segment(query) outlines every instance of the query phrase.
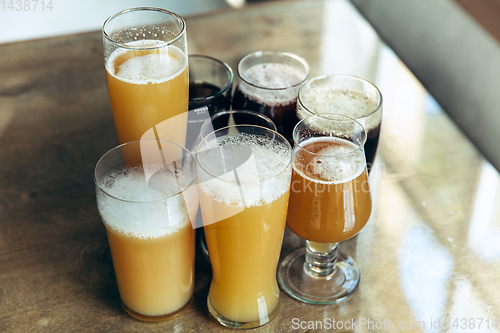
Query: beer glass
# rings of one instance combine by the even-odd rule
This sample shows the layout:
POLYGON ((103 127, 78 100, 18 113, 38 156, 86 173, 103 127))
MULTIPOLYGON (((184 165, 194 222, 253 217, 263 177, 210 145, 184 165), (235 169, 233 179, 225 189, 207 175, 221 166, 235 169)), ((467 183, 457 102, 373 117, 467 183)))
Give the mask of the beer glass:
POLYGON ((249 328, 261 326, 273 319, 279 311, 280 293, 276 278, 276 272, 284 233, 290 186, 292 149, 286 139, 276 132, 259 126, 239 125, 220 129, 208 135, 200 144, 197 151, 199 192, 204 226, 213 274, 207 302, 210 313, 223 325, 235 328, 249 328))
POLYGON ((367 164, 368 172, 370 172, 374 162, 379 141, 382 117, 382 94, 376 86, 365 79, 350 75, 333 74, 315 77, 307 81, 302 87, 299 92, 297 106, 297 113, 299 118, 302 119, 313 114, 320 113, 338 113, 346 115, 355 119, 364 127, 367 132, 367 139, 365 145, 365 153, 367 164))
POLYGON ((272 121, 271 119, 264 115, 257 112, 245 110, 232 110, 230 111, 221 111, 214 115, 208 120, 205 121, 201 128, 200 135, 200 141, 214 131, 225 127, 237 125, 251 125, 264 127, 272 130, 277 131, 276 125, 272 121))
POLYGON ((178 15, 160 8, 133 8, 119 12, 106 20, 102 28, 105 65, 110 103, 118 137, 120 143, 143 139, 163 139, 185 145, 188 104, 188 64, 185 21, 178 15))
POLYGON ((357 287, 359 280, 359 272, 352 258, 338 252, 339 243, 356 235, 366 225, 371 213, 371 203, 365 157, 363 148, 366 138, 366 130, 355 120, 344 115, 324 113, 310 116, 300 121, 294 129, 293 136, 295 145, 293 153, 293 168, 290 199, 288 210, 287 227, 296 234, 306 240, 306 248, 298 249, 287 256, 280 265, 278 276, 281 288, 291 296, 303 302, 318 304, 326 304, 338 302, 349 296, 357 287))
POLYGON ((142 140, 126 143, 112 149, 102 156, 95 168, 94 177, 98 209, 106 229, 119 291, 124 309, 134 318, 144 321, 162 321, 179 314, 188 306, 192 298, 194 280, 195 234, 191 223, 195 218, 199 203, 196 185, 196 160, 188 150, 172 142, 153 140, 142 140), (140 164, 130 165, 130 156, 136 156, 135 161, 141 160, 140 164))
POLYGON ((240 62, 237 69, 240 81, 235 91, 233 102, 233 109, 242 109, 260 112, 269 117, 275 124, 279 132, 292 142, 292 131, 298 120, 296 113, 297 107, 297 97, 299 89, 309 76, 309 66, 305 59, 292 53, 282 52, 260 51, 245 56, 240 62))
POLYGON ((218 112, 222 110, 227 110, 231 109, 233 74, 231 67, 226 63, 211 57, 200 55, 189 55, 189 103, 188 124, 186 142, 186 147, 192 151, 196 149, 195 143, 200 134, 201 127, 205 121, 218 112))
MULTIPOLYGON (((276 127, 272 121, 266 116, 257 112, 242 110, 233 110, 231 111, 222 111, 215 114, 209 119, 205 121, 201 128, 199 138, 196 145, 200 143, 204 138, 214 131, 225 127, 237 125, 252 125, 261 126, 276 131, 276 127)), ((209 259, 209 255, 205 237, 202 231, 199 236, 199 243, 203 253, 207 259, 209 259)), ((201 218, 201 214, 197 214, 197 226, 203 225, 201 218)))

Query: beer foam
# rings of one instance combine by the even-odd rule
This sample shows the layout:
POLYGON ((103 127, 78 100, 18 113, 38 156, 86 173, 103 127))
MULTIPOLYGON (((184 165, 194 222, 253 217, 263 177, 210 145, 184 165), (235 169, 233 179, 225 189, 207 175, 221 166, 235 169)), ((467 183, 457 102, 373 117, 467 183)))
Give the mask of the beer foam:
POLYGON ((295 162, 293 167, 295 170, 312 181, 327 184, 335 184, 344 183, 353 180, 363 173, 366 166, 364 153, 363 149, 359 149, 355 144, 347 140, 333 137, 322 137, 320 138, 315 138, 304 141, 301 145, 301 148, 313 143, 331 142, 333 144, 320 149, 313 154, 308 154, 298 147, 295 148, 296 160, 303 160, 302 156, 307 156, 306 160, 310 158, 309 163, 299 169, 295 162))
POLYGON ((287 64, 275 63, 264 63, 254 65, 243 72, 242 75, 243 79, 251 84, 262 88, 254 87, 242 81, 239 85, 240 90, 251 99, 263 104, 273 107, 281 105, 288 105, 296 100, 300 83, 306 78, 307 74, 292 66, 287 64), (274 89, 276 90, 267 90, 261 88, 274 89))
POLYGON ((198 207, 198 200, 195 188, 189 188, 179 195, 175 195, 182 190, 179 185, 186 183, 185 179, 176 179, 182 175, 163 170, 162 181, 166 188, 160 192, 149 187, 142 168, 129 168, 109 175, 99 184, 102 190, 96 189, 98 209, 106 226, 126 236, 144 239, 156 238, 175 233, 188 226, 195 215, 198 207))
MULTIPOLYGON (((323 85, 325 86, 315 86, 311 87, 307 90, 301 92, 301 103, 311 111, 317 113, 337 113, 346 115, 352 118, 357 119, 364 117, 376 110, 380 103, 375 96, 353 89, 340 89, 333 86, 323 85)), ((368 130, 377 127, 380 123, 381 118, 380 115, 374 115, 366 119, 362 125, 368 130)), ((307 111, 300 108, 298 114, 301 119, 311 114, 307 111)))
MULTIPOLYGON (((106 65, 107 71, 116 78, 125 82, 135 84, 140 84, 161 83, 173 79, 182 73, 187 68, 187 57, 180 49, 172 45, 157 49, 152 53, 148 53, 144 55, 130 58, 118 66, 118 70, 115 69, 115 62, 122 56, 129 52, 142 52, 125 49, 117 49, 111 54, 106 65)), ((137 47, 144 47, 164 44, 166 42, 154 40, 141 40, 132 42, 126 45, 137 47)))
POLYGON ((233 207, 250 207, 272 202, 282 196, 288 189, 290 185, 290 167, 291 151, 287 145, 263 136, 238 133, 210 140, 205 148, 198 152, 198 160, 203 169, 199 170, 200 189, 217 201, 233 207))

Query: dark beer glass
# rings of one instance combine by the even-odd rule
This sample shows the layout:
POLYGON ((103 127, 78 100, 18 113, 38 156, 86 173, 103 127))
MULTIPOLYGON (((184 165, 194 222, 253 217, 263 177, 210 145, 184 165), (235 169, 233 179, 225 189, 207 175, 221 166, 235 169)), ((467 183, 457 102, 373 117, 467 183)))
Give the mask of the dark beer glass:
POLYGON ((233 102, 233 109, 244 109, 259 112, 269 117, 275 124, 279 133, 285 136, 289 142, 292 142, 292 131, 298 120, 296 113, 297 97, 299 89, 309 76, 309 66, 305 59, 294 54, 285 52, 259 51, 248 55, 241 60, 238 66, 238 73, 240 81, 235 91, 233 102))
POLYGON ((201 128, 200 137, 200 141, 212 132, 225 127, 237 125, 252 125, 264 127, 272 130, 276 131, 276 127, 272 120, 266 116, 257 112, 244 110, 232 110, 230 111, 223 111, 219 112, 211 117, 210 120, 205 121, 201 128))
POLYGON ((297 115, 301 120, 313 114, 324 113, 337 113, 346 115, 355 119, 364 127, 367 133, 367 139, 364 146, 368 172, 370 172, 374 162, 379 141, 382 117, 382 95, 379 89, 372 83, 362 78, 350 75, 332 74, 312 78, 305 83, 299 91, 297 107, 297 115))
POLYGON ((202 55, 189 55, 189 101, 188 124, 186 143, 186 147, 191 150, 195 149, 194 145, 197 140, 200 133, 201 127, 205 121, 218 112, 224 110, 228 110, 231 106, 232 94, 233 72, 229 65, 217 59, 202 55))

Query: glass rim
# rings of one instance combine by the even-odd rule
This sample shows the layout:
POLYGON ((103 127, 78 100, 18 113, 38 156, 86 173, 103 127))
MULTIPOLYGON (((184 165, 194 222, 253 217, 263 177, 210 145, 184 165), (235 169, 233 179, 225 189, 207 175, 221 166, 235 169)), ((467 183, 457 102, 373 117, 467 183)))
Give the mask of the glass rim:
POLYGON ((107 18, 103 24, 102 31, 103 36, 112 44, 118 47, 131 50, 152 50, 166 47, 174 43, 180 39, 185 35, 186 31, 186 24, 184 20, 180 15, 166 9, 154 7, 136 7, 123 10, 116 13, 107 18), (110 37, 106 31, 107 25, 114 19, 125 14, 139 11, 154 11, 162 13, 167 14, 174 17, 182 23, 182 27, 179 33, 175 37, 168 41, 161 41, 164 43, 148 46, 133 46, 125 44, 118 42, 110 37))
POLYGON ((286 145, 290 154, 290 158, 289 158, 287 163, 280 172, 269 177, 263 179, 258 181, 266 181, 277 177, 283 174, 288 168, 291 164, 293 159, 293 148, 285 137, 276 131, 270 129, 262 126, 254 125, 240 124, 242 125, 235 125, 223 127, 217 130, 213 131, 203 138, 199 145, 197 146, 196 151, 196 156, 195 156, 197 164, 206 173, 214 178, 227 183, 234 183, 234 181, 227 180, 219 178, 221 176, 216 176, 206 169, 200 162, 198 158, 198 155, 203 142, 208 142, 207 138, 209 138, 212 134, 215 135, 216 133, 229 128, 246 127, 259 128, 272 133, 276 136, 280 137, 286 145))
MULTIPOLYGON (((301 93, 306 85, 311 82, 327 78, 341 77, 353 79, 360 81, 365 82, 369 85, 374 88, 379 98, 378 104, 376 108, 365 115, 360 117, 354 118, 355 119, 361 119, 370 117, 382 108, 383 101, 383 97, 381 92, 379 88, 374 84, 370 81, 362 77, 350 74, 326 74, 311 78, 305 82, 303 86, 300 89, 298 93, 297 101, 303 109, 304 108, 310 115, 319 114, 313 111, 302 102, 302 98, 301 93)), ((319 113, 325 113, 324 111, 319 113)))
POLYGON ((222 88, 216 93, 212 95, 205 97, 189 98, 190 103, 191 102, 198 102, 210 100, 215 98, 221 95, 227 91, 232 84, 234 80, 234 76, 232 68, 225 62, 215 58, 209 56, 203 55, 196 54, 192 55, 188 55, 188 65, 189 63, 189 58, 193 57, 198 58, 203 58, 211 60, 216 62, 223 66, 228 72, 229 74, 229 79, 225 86, 222 88))
POLYGON ((158 203, 172 199, 182 194, 186 190, 192 186, 195 182, 197 178, 197 169, 195 169, 193 179, 183 188, 174 194, 171 195, 166 198, 159 199, 146 201, 141 201, 129 200, 117 197, 111 194, 102 187, 99 183, 96 178, 97 169, 100 165, 104 158, 113 152, 127 145, 134 144, 139 144, 144 141, 149 141, 162 142, 175 145, 181 148, 185 152, 193 158, 193 160, 197 162, 195 157, 188 149, 181 145, 171 141, 156 139, 144 139, 142 140, 136 140, 127 142, 114 147, 110 149, 100 157, 94 168, 93 176, 94 184, 104 193, 108 196, 114 199, 124 202, 136 204, 147 204, 158 203))
MULTIPOLYGON (((216 130, 209 132, 206 136, 202 136, 203 132, 203 130, 207 125, 209 122, 212 123, 214 119, 222 115, 240 113, 255 115, 269 123, 274 127, 270 130, 277 132, 277 128, 273 121, 268 117, 265 115, 255 111, 240 109, 233 110, 235 109, 232 110, 225 110, 218 112, 213 115, 208 119, 204 121, 200 130, 200 135, 203 141, 203 139, 211 134, 216 131, 216 130)), ((257 126, 266 128, 264 126, 248 124, 237 124, 235 125, 257 126)), ((225 126, 222 128, 228 127, 230 126, 225 126)))
MULTIPOLYGON (((342 114, 336 113, 320 113, 318 114, 313 114, 299 121, 295 127, 292 134, 293 141, 297 148, 299 148, 309 154, 314 156, 329 157, 335 158, 350 155, 360 150, 364 150, 364 146, 366 142, 367 138, 367 133, 365 127, 361 124, 355 119, 351 117, 342 114), (339 118, 344 118, 357 124, 362 129, 363 137, 362 141, 359 145, 357 144, 358 147, 346 153, 331 155, 320 154, 314 153, 304 148, 302 144, 297 142, 296 135, 298 126, 307 120, 314 117, 321 118, 332 121, 338 121, 321 115, 332 115, 339 116, 339 118)), ((333 137, 331 136, 323 136, 326 137, 333 137)), ((366 163, 366 157, 365 159, 365 165, 366 163)))
POLYGON ((239 61, 237 69, 238 76, 242 81, 251 86, 255 88, 266 90, 275 91, 283 91, 293 89, 303 84, 308 80, 310 73, 310 69, 309 65, 306 60, 302 57, 293 53, 288 52, 276 51, 257 51, 249 54, 244 57, 239 61), (244 78, 242 74, 241 65, 244 61, 253 56, 263 56, 266 55, 278 55, 287 56, 296 60, 303 64, 306 70, 305 78, 296 84, 285 87, 279 88, 274 88, 264 87, 253 83, 244 78))

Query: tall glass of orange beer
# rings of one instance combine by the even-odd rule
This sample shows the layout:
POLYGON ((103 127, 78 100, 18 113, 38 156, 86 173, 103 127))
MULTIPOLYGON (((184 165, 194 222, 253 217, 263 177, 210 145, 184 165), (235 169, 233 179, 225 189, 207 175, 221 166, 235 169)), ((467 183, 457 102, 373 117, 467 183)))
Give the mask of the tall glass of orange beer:
POLYGON ((97 163, 94 176, 98 209, 106 229, 119 291, 123 306, 128 313, 139 320, 148 321, 159 321, 168 319, 182 312, 189 304, 193 296, 195 235, 191 222, 195 220, 199 202, 196 183, 196 160, 186 148, 171 142, 154 140, 141 140, 123 144, 107 152, 97 163), (128 156, 141 155, 141 165, 129 166, 128 156), (180 157, 175 160, 172 156, 180 157))
POLYGON ((299 249, 286 256, 279 268, 279 282, 284 291, 296 299, 309 303, 320 304, 328 304, 341 301, 353 293, 359 283, 359 272, 352 258, 338 252, 338 244, 356 235, 366 225, 371 213, 371 200, 367 175, 366 161, 363 148, 366 140, 366 133, 363 127, 354 119, 339 114, 323 113, 305 118, 298 123, 293 132, 293 138, 295 142, 290 200, 288 211, 287 226, 296 234, 306 240, 306 248, 299 249))
POLYGON ((156 8, 134 8, 122 11, 108 18, 103 25, 104 58, 110 102, 118 138, 120 143, 143 139, 158 139, 170 141, 185 145, 189 91, 186 27, 184 20, 178 15, 167 10, 156 8))
POLYGON ((209 311, 222 325, 237 328, 251 328, 261 326, 273 319, 279 311, 280 295, 276 274, 286 221, 290 186, 292 149, 286 139, 278 133, 263 127, 247 125, 237 125, 220 129, 210 134, 202 140, 197 150, 199 193, 205 233, 213 274, 207 302, 209 311))

